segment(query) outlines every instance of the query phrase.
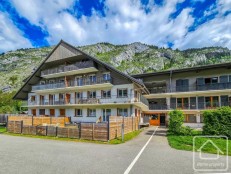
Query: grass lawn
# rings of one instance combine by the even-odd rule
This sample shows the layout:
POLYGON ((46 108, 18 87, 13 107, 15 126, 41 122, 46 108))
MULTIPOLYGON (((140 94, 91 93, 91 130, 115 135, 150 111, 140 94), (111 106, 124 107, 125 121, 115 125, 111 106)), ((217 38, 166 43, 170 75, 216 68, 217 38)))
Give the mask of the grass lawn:
POLYGON ((138 130, 124 135, 124 142, 122 142, 122 141, 121 137, 117 139, 110 140, 109 142, 98 141, 94 140, 74 139, 76 138, 64 138, 56 137, 46 136, 30 135, 20 134, 10 133, 6 132, 6 129, 0 126, 0 133, 4 133, 6 135, 17 136, 33 138, 47 139, 52 140, 68 141, 77 142, 86 142, 90 143, 107 144, 120 144, 125 142, 130 140, 139 135, 143 130, 143 129, 138 130))
MULTIPOLYGON (((193 140, 194 136, 181 136, 169 135, 167 136, 169 144, 172 148, 174 148, 180 150, 194 151, 193 150, 193 140)), ((226 140, 224 139, 218 138, 210 138, 226 155, 226 140)), ((205 146, 206 147, 202 149, 203 152, 216 154, 217 153, 216 149, 211 145, 213 144, 209 144, 205 146)), ((207 138, 198 138, 195 144, 195 149, 198 150, 203 144, 204 143, 209 139, 207 138)), ((228 140, 228 155, 231 156, 231 140, 228 140)))
POLYGON ((0 126, 0 133, 2 133, 6 132, 6 127, 1 125, 0 126))

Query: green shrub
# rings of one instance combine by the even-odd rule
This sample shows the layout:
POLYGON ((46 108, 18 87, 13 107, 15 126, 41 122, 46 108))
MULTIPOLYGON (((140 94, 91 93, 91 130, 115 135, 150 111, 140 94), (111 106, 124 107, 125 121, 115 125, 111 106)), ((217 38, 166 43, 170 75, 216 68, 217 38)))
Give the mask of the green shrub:
POLYGON ((231 108, 229 107, 221 107, 221 108, 214 110, 208 110, 203 113, 204 120, 203 133, 205 135, 224 135, 230 138, 231 138, 231 108))
POLYGON ((192 135, 192 129, 188 126, 182 126, 181 129, 181 135, 192 135))
POLYGON ((178 110, 174 110, 174 111, 169 112, 170 117, 169 122, 169 130, 168 130, 170 134, 179 135, 183 134, 182 133, 182 127, 184 119, 184 117, 183 112, 178 110))

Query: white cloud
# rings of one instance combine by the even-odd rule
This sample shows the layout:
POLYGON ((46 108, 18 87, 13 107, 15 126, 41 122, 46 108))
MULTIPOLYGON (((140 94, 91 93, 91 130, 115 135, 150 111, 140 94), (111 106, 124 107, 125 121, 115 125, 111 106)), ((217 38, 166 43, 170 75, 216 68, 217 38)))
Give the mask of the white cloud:
MULTIPOLYGON (((201 25, 194 31, 190 32, 184 37, 174 42, 174 48, 179 48, 183 49, 192 48, 196 48, 212 46, 219 46, 231 48, 231 14, 229 14, 225 16, 223 14, 231 9, 231 1, 221 0, 217 2, 217 5, 215 9, 212 9, 218 13, 217 16, 213 19, 201 25), (229 6, 229 8, 226 7, 229 6)), ((207 15, 206 13, 205 16, 207 15)))
POLYGON ((14 25, 12 21, 6 13, 0 12, 0 52, 4 52, 6 51, 18 49, 24 47, 32 47, 32 46, 29 40, 25 38, 24 37, 22 32, 14 25))
MULTIPOLYGON (((194 8, 187 8, 181 11, 181 13, 174 19, 169 18, 176 10, 176 5, 184 1, 185 0, 166 0, 160 5, 153 5, 154 0, 150 0, 148 6, 149 11, 147 14, 145 11, 144 5, 137 0, 106 0, 104 11, 105 16, 103 16, 93 9, 92 10, 93 15, 89 17, 82 15, 78 20, 67 10, 73 10, 74 0, 65 1, 61 0, 51 0, 47 1, 41 0, 29 0, 25 1, 17 0, 11 0, 13 5, 21 16, 27 18, 31 24, 39 26, 50 35, 46 38, 50 44, 56 44, 61 38, 73 44, 78 45, 82 45, 100 42, 110 42, 116 44, 121 44, 139 41, 149 44, 154 44, 160 46, 167 46, 168 42, 175 43, 174 47, 182 49, 194 47, 211 46, 221 45, 231 48, 230 41, 230 16, 223 17, 225 13, 230 7, 230 0, 218 0, 214 11, 218 11, 218 14, 216 18, 200 26, 194 32, 188 32, 189 27, 193 26, 194 19, 191 14, 194 8)), ((208 16, 208 11, 203 14, 208 16)))
POLYGON ((52 0, 48 1, 38 0, 37 1, 31 0, 24 1, 18 0, 12 0, 12 3, 21 16, 27 18, 32 24, 40 26, 50 34, 47 39, 50 44, 56 44, 61 38, 73 44, 80 45, 88 44, 105 41, 117 44, 128 43, 138 41, 140 41, 151 44, 156 44, 160 46, 166 46, 167 41, 171 42, 182 37, 186 34, 188 27, 192 24, 193 20, 190 14, 191 9, 184 9, 177 18, 173 20, 169 19, 170 15, 176 11, 176 4, 184 0, 177 0, 165 1, 162 6, 149 6, 150 12, 146 13, 140 1, 130 0, 106 0, 105 5, 105 18, 93 9, 93 15, 91 17, 81 16, 81 18, 77 19, 64 9, 72 9, 74 2, 72 1, 52 0))

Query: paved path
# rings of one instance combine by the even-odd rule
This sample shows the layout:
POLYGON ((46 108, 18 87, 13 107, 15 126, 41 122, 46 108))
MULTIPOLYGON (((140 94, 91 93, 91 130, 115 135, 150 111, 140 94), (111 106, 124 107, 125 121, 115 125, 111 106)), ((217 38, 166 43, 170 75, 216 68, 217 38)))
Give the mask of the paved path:
POLYGON ((192 152, 180 151, 170 148, 165 136, 166 130, 162 128, 158 128, 154 136, 150 139, 151 136, 156 129, 156 127, 152 127, 142 132, 136 139, 123 144, 117 145, 108 145, 88 143, 70 142, 49 140, 30 138, 9 136, 5 135, 0 135, 0 173, 9 174, 24 174, 39 173, 48 174, 52 173, 59 174, 63 173, 67 174, 78 173, 100 173, 121 174, 127 171, 132 174, 140 173, 147 174, 145 173, 166 174, 194 173, 192 167, 192 152), (146 147, 143 150, 138 159, 134 161, 137 156, 148 140, 150 140, 146 147), (135 164, 131 166, 132 161, 135 164), (131 168, 128 171, 129 165, 131 168))

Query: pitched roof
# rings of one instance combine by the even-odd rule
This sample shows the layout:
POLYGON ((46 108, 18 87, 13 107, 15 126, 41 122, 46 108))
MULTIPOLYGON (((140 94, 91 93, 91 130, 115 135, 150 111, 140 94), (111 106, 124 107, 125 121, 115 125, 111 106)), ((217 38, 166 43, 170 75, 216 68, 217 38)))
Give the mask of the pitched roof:
POLYGON ((227 62, 227 63, 214 64, 210 65, 206 65, 193 67, 187 68, 177 69, 173 69, 165 71, 155 72, 139 74, 132 75, 132 77, 137 78, 139 78, 149 76, 161 75, 173 73, 178 73, 194 71, 204 70, 208 69, 221 68, 231 68, 231 62, 227 62))
MULTIPOLYGON (((41 78, 39 72, 46 62, 49 62, 59 60, 59 59, 54 57, 53 54, 59 47, 60 46, 68 47, 68 48, 71 53, 69 53, 69 56, 73 56, 81 54, 94 61, 99 64, 100 64, 117 73, 126 78, 132 82, 133 82, 145 90, 146 93, 149 93, 148 89, 145 86, 142 82, 124 73, 119 71, 113 67, 97 59, 78 49, 73 46, 62 40, 55 46, 55 47, 47 56, 42 62, 39 66, 33 73, 30 77, 27 78, 25 83, 24 84, 18 91, 13 98, 14 99, 19 99, 23 100, 27 99, 28 95, 28 93, 30 90, 30 86, 33 85, 33 80, 36 81, 41 78)), ((62 58, 66 58, 68 57, 64 57, 62 58)))

